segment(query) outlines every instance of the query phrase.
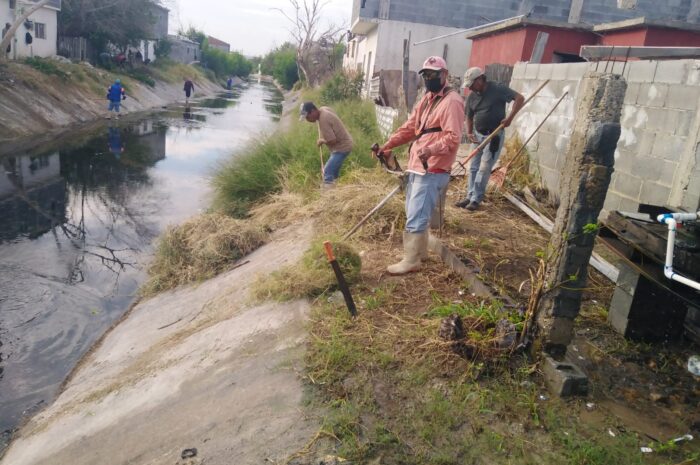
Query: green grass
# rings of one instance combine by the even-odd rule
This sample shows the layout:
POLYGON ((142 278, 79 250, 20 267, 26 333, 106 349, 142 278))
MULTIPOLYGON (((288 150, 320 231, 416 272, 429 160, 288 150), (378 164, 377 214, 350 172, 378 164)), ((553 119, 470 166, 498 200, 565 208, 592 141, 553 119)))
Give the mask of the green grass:
POLYGON ((48 59, 37 57, 33 57, 31 58, 26 58, 24 62, 28 65, 46 75, 52 76, 56 76, 64 80, 68 79, 69 75, 56 61, 48 59))
MULTIPOLYGON (((337 289, 337 281, 334 273, 327 260, 322 240, 317 240, 304 254, 299 263, 285 267, 270 274, 259 277, 253 285, 252 294, 258 300, 271 300, 285 301, 300 298, 312 298, 337 289)), ((361 258, 350 246, 339 241, 332 241, 333 251, 347 282, 351 284, 359 280, 361 265, 361 258)))
MULTIPOLYGON (((214 207, 236 217, 246 216, 253 205, 268 195, 281 191, 283 186, 292 192, 311 194, 317 191, 321 181, 319 149, 316 145, 318 130, 316 125, 294 119, 288 133, 277 133, 264 138, 248 147, 240 153, 233 154, 229 160, 223 163, 213 180, 215 191, 214 207)), ((366 167, 374 166, 375 162, 369 155, 369 149, 372 144, 380 140, 372 103, 349 100, 335 103, 331 105, 350 132, 354 140, 354 149, 346 160, 341 175, 361 166, 366 167)), ((324 147, 324 160, 329 158, 328 148, 324 147)), ((318 95, 308 94, 304 99, 312 99, 318 95)))

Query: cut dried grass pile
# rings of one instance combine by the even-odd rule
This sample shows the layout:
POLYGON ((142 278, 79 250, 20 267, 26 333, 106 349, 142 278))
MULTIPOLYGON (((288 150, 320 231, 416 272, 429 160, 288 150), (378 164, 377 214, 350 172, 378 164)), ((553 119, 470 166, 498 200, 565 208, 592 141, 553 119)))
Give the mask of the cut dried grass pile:
POLYGON ((499 166, 506 166, 510 164, 507 172, 505 186, 511 188, 515 188, 520 189, 527 186, 535 189, 539 183, 536 176, 530 173, 530 156, 528 150, 525 148, 515 161, 511 165, 510 163, 522 147, 522 142, 519 137, 515 136, 508 139, 505 144, 502 155, 500 159, 499 166))
POLYGON ((261 246, 267 240, 268 234, 257 222, 238 220, 219 214, 204 214, 179 226, 171 228, 160 238, 153 262, 149 269, 150 278, 141 290, 144 295, 151 295, 187 283, 208 279, 226 270, 232 263, 261 246))
MULTIPOLYGON (((339 185, 316 196, 306 196, 300 193, 295 193, 286 188, 282 192, 271 195, 251 210, 252 219, 270 228, 276 230, 307 219, 315 219, 317 228, 322 235, 342 236, 358 222, 398 184, 398 180, 385 173, 375 169, 358 169, 348 174, 339 185)), ((387 204, 368 220, 353 237, 354 240, 367 240, 390 239, 403 228, 405 221, 403 202, 403 195, 397 194, 387 204)))
MULTIPOLYGON (((299 263, 278 270, 269 275, 261 276, 253 283, 252 292, 253 298, 260 301, 267 300, 274 300, 283 301, 307 297, 314 297, 337 288, 337 282, 333 271, 327 260, 323 246, 323 241, 317 241, 307 250, 299 263)), ((347 282, 352 285, 359 279, 361 268, 361 257, 348 245, 341 242, 332 242, 334 253, 347 282)))

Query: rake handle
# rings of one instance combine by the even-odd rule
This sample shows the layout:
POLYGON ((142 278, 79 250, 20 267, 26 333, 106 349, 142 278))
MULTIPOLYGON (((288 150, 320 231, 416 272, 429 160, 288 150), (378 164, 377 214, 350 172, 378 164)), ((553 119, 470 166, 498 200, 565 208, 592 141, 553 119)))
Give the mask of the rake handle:
MULTIPOLYGON (((462 161, 458 162, 462 169, 466 169, 465 165, 490 142, 493 137, 497 134, 505 127, 501 124, 485 139, 477 146, 463 162, 462 161)), ((551 81, 547 79, 524 101, 521 110, 551 81)))

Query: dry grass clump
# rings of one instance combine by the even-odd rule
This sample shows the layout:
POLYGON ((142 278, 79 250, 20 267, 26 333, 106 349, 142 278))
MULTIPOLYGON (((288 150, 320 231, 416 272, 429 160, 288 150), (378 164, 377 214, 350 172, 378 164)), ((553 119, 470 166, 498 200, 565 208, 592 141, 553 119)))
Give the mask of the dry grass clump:
MULTIPOLYGON (((333 271, 327 260, 323 246, 323 241, 317 241, 307 250, 299 263, 283 268, 268 275, 258 277, 252 288, 253 299, 266 300, 270 299, 283 301, 307 297, 314 297, 337 288, 337 282, 333 271)), ((359 280, 361 267, 361 257, 348 245, 341 242, 333 242, 334 254, 349 285, 359 280)))
POLYGON ((149 269, 150 278, 141 291, 146 296, 187 283, 208 279, 226 270, 232 263, 256 249, 266 241, 268 234, 257 222, 238 220, 219 214, 204 214, 179 226, 171 228, 160 238, 153 262, 149 269))
MULTIPOLYGON (((293 192, 286 188, 281 192, 270 195, 251 210, 251 216, 257 222, 275 230, 310 219, 314 219, 320 234, 342 236, 358 222, 398 184, 399 180, 376 169, 359 169, 352 172, 337 186, 318 195, 311 196, 293 192)), ((367 240, 390 239, 402 230, 405 220, 402 194, 397 194, 381 209, 371 217, 353 237, 353 240, 367 240)))

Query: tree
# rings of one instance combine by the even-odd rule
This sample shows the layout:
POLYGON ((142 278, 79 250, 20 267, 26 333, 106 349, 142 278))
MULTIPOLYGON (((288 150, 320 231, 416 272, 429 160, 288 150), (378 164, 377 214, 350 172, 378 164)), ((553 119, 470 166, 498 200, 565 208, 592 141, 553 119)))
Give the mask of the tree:
POLYGON ((278 11, 292 24, 290 31, 296 46, 296 60, 300 73, 309 85, 314 85, 316 80, 314 75, 311 71, 311 64, 314 60, 310 58, 314 45, 318 42, 335 42, 334 38, 342 28, 331 26, 324 31, 320 31, 320 26, 321 14, 326 2, 322 0, 288 0, 293 9, 293 14, 288 14, 283 10, 279 8, 273 8, 278 11))
POLYGON ((35 12, 50 2, 50 0, 41 0, 35 4, 28 2, 18 2, 15 8, 19 9, 21 3, 33 4, 34 5, 24 10, 11 26, 9 30, 5 34, 0 41, 0 61, 6 60, 7 58, 5 51, 10 44, 18 28, 35 12))
POLYGON ((298 69, 296 59, 296 48, 294 44, 288 42, 274 49, 264 56, 261 60, 261 70, 263 74, 272 75, 281 85, 287 89, 291 89, 299 79, 298 69))
POLYGON ((135 45, 144 39, 148 39, 155 20, 151 12, 153 7, 160 4, 157 0, 63 0, 59 20, 59 27, 63 35, 85 37, 99 50, 105 50, 108 44, 113 44, 123 50, 129 45, 135 45))

